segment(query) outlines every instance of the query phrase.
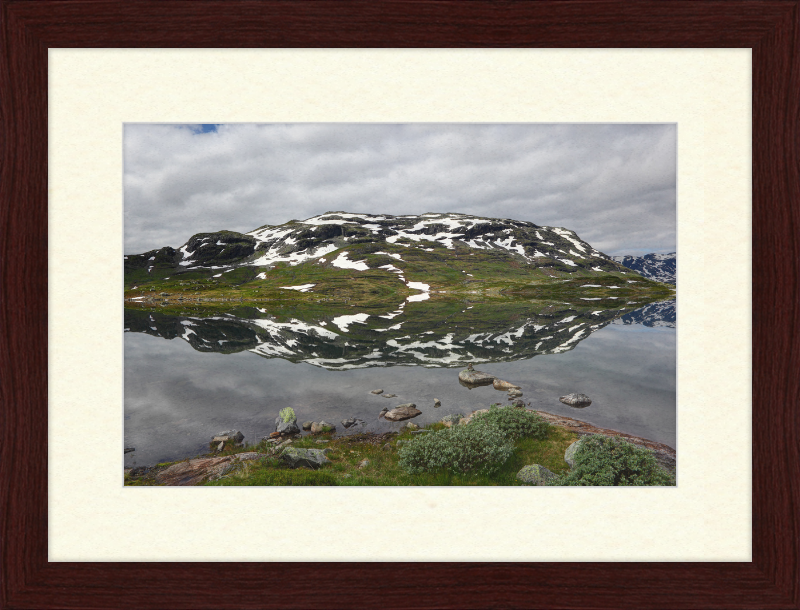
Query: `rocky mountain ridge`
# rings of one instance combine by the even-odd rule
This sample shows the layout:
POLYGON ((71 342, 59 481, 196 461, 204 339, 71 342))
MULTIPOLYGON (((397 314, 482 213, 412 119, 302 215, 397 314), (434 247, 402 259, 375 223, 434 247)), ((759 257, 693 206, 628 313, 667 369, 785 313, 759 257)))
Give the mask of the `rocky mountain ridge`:
POLYGON ((676 252, 664 254, 652 253, 641 256, 611 256, 612 259, 625 267, 634 271, 646 278, 656 281, 676 285, 676 252))
POLYGON ((466 256, 524 268, 541 277, 567 277, 574 275, 630 274, 632 272, 579 238, 575 232, 565 228, 540 226, 531 222, 451 213, 429 213, 420 215, 398 216, 331 212, 304 220, 294 220, 278 226, 265 225, 247 233, 224 231, 196 234, 179 248, 165 247, 136 255, 125 255, 126 288, 160 278, 192 277, 219 278, 233 271, 252 270, 245 281, 268 280, 269 271, 277 267, 324 266, 355 271, 382 270, 412 288, 408 274, 414 271, 403 264, 405 253, 413 254, 417 261, 439 264, 466 256))

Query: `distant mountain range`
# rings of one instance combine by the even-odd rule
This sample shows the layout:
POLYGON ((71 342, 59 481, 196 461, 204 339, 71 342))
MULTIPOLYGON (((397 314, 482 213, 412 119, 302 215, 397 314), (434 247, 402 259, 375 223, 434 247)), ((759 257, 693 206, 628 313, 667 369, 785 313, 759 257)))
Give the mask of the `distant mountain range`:
POLYGON ((203 282, 203 287, 214 286, 255 288, 271 284, 274 290, 292 290, 300 292, 325 292, 325 282, 338 274, 340 278, 356 278, 369 272, 372 284, 383 282, 384 290, 393 286, 426 292, 493 280, 524 282, 552 279, 607 277, 622 279, 622 275, 642 282, 632 271, 579 238, 575 232, 566 228, 542 226, 530 222, 453 213, 430 213, 419 215, 397 216, 331 212, 304 220, 293 220, 278 226, 266 225, 247 233, 224 231, 196 234, 179 248, 165 247, 136 255, 126 255, 124 261, 126 290, 138 289, 167 281, 184 291, 195 290, 180 282, 203 282))
POLYGON ((649 279, 656 281, 676 285, 676 252, 664 254, 649 253, 643 256, 616 256, 610 257, 615 261, 649 279))

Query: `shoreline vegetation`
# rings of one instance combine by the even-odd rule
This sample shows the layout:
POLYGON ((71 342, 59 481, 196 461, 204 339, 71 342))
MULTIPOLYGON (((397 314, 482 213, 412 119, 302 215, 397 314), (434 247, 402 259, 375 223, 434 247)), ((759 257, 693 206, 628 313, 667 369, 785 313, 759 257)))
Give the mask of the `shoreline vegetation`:
POLYGON ((125 486, 182 485, 238 486, 453 486, 578 485, 675 485, 676 450, 666 445, 571 418, 511 405, 493 406, 464 415, 453 414, 422 428, 412 423, 405 424, 399 432, 363 433, 336 437, 333 430, 302 435, 286 420, 292 415, 281 412, 284 435, 277 432, 255 444, 243 445, 241 434, 231 430, 230 437, 214 437, 208 454, 153 466, 124 469, 125 486))

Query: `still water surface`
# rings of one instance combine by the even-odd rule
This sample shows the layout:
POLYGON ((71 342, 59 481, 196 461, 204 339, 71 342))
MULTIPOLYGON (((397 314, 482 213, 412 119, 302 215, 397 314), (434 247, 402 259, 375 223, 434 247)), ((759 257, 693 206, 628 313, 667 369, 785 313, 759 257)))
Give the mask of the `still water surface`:
MULTIPOLYGON (((452 362, 463 354, 446 348, 482 339, 454 337, 437 328, 393 339, 371 331, 361 330, 362 343, 355 337, 344 343, 343 354, 358 352, 349 358, 329 358, 329 368, 320 365, 320 354, 331 347, 329 338, 316 336, 313 342, 302 347, 295 337, 308 338, 308 334, 283 335, 281 343, 263 341, 268 320, 242 320, 229 316, 216 321, 155 317, 137 331, 126 310, 124 444, 137 450, 125 455, 125 466, 150 465, 207 452, 209 438, 221 430, 240 429, 250 443, 272 432, 279 409, 293 406, 299 422, 325 420, 337 426, 337 433, 396 430, 405 422, 388 422, 377 417, 383 407, 413 402, 423 413, 412 421, 423 426, 456 411, 465 414, 493 403, 505 403, 506 394, 488 386, 469 389, 458 384, 457 375, 474 351, 467 353, 463 362, 452 362), (233 340, 244 342, 247 348, 230 354, 213 351, 233 340), (341 419, 358 417, 368 423, 345 431, 341 419), (392 358, 372 345, 400 345, 392 358), (336 361, 356 362, 355 368, 336 370, 336 361), (377 387, 398 396, 392 399, 370 393, 377 387), (362 345, 366 335, 373 344, 366 350, 362 345), (433 408, 434 398, 441 399, 442 407, 433 408), (254 336, 261 348, 251 347, 254 336)), ((477 369, 519 385, 530 407, 587 421, 599 426, 619 430, 676 447, 676 338, 674 302, 648 316, 637 312, 610 318, 572 339, 566 333, 570 324, 586 318, 589 325, 599 314, 589 311, 564 318, 554 314, 551 325, 541 319, 516 320, 504 334, 499 333, 484 347, 502 350, 502 357, 475 359, 477 369), (557 397, 572 392, 588 393, 593 403, 580 410, 560 403, 557 397), (560 327, 565 347, 549 347, 546 353, 531 352, 532 347, 557 334, 560 327), (523 356, 515 360, 515 349, 523 356)))

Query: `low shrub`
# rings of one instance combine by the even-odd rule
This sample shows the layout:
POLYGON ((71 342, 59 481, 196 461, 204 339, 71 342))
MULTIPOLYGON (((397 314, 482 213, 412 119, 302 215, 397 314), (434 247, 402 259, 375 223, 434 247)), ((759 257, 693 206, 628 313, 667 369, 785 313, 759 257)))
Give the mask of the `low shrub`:
POLYGON ((572 486, 666 486, 675 484, 674 477, 659 466, 653 453, 646 448, 638 447, 617 437, 610 438, 599 435, 595 435, 584 438, 574 456, 574 467, 568 474, 560 476, 548 483, 549 485, 572 486))
POLYGON ((513 440, 524 437, 532 437, 540 440, 546 438, 548 430, 550 425, 538 414, 522 409, 510 407, 499 408, 493 404, 487 412, 474 414, 469 426, 476 426, 493 427, 513 440))
POLYGON ((447 470, 457 473, 475 472, 489 474, 496 472, 514 452, 514 443, 498 429, 488 426, 460 425, 422 435, 405 443, 398 453, 399 465, 410 474, 447 470))
POLYGON ((296 420, 296 416, 294 410, 290 407, 286 407, 279 412, 279 416, 280 416, 283 422, 288 423, 296 420))

